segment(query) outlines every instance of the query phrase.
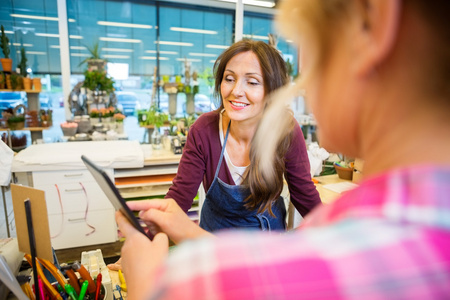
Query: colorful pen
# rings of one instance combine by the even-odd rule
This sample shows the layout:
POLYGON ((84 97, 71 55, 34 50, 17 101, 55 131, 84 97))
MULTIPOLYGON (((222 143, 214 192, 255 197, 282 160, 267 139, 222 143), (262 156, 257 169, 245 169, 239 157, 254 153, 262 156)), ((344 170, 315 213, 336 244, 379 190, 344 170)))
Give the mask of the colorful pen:
POLYGON ((121 283, 120 286, 123 291, 127 292, 127 288, 125 279, 121 270, 119 268, 118 273, 119 279, 121 283))
POLYGON ((96 287, 95 300, 98 300, 100 295, 101 284, 102 280, 102 275, 100 272, 97 276, 96 281, 96 287))
POLYGON ((82 284, 80 292, 78 299, 79 300, 83 300, 87 290, 89 283, 86 279, 82 284))
POLYGON ((66 284, 65 287, 65 289, 67 293, 71 299, 72 300, 78 300, 78 298, 74 289, 70 284, 66 284))

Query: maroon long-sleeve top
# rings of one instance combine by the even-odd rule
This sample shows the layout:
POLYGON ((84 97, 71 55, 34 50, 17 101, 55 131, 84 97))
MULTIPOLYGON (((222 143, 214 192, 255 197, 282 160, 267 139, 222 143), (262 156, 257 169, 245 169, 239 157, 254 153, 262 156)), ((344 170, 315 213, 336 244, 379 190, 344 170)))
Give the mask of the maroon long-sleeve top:
MULTIPOLYGON (((222 148, 219 133, 219 124, 220 116, 218 111, 213 111, 201 115, 190 128, 185 147, 179 165, 177 174, 165 198, 173 198, 186 213, 189 210, 196 195, 201 182, 202 182, 206 193, 212 184, 222 148)), ((285 177, 290 193, 290 200, 301 215, 304 216, 314 207, 321 202, 319 195, 311 179, 309 162, 304 137, 297 122, 293 134, 292 142, 285 156, 285 177)), ((231 185, 235 184, 230 172, 224 160, 219 172, 219 178, 226 183, 231 185)))

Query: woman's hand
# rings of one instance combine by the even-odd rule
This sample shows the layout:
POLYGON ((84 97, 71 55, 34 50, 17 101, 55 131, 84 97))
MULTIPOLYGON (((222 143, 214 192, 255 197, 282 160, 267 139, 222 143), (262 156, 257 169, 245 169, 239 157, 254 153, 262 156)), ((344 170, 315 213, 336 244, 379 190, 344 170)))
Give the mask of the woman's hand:
POLYGON ((139 216, 146 224, 151 234, 155 235, 160 232, 163 232, 167 234, 173 242, 177 244, 188 239, 193 239, 204 236, 212 235, 195 224, 186 214, 173 199, 164 199, 156 200, 138 201, 127 201, 127 204, 132 211, 140 211, 139 216))
POLYGON ((167 256, 169 243, 167 235, 163 233, 158 234, 151 240, 133 227, 119 210, 116 214, 116 221, 121 232, 125 237, 125 241, 121 251, 121 265, 125 278, 127 286, 127 295, 128 299, 147 299, 152 292, 157 273, 167 256))

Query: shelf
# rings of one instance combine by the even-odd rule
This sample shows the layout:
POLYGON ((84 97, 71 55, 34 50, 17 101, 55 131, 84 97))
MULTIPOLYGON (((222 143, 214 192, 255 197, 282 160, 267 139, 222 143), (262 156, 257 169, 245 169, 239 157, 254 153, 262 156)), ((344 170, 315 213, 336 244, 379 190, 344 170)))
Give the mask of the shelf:
POLYGON ((175 178, 176 174, 163 174, 165 175, 142 176, 122 178, 115 178, 115 184, 119 189, 126 188, 148 186, 171 184, 173 179, 175 178))
POLYGON ((142 186, 131 188, 126 188, 120 189, 120 193, 124 199, 137 198, 160 196, 160 194, 163 198, 167 193, 171 185, 171 183, 165 185, 143 186, 142 186))
POLYGON ((35 93, 37 94, 41 92, 43 90, 20 90, 4 89, 0 89, 0 92, 24 92, 32 94, 35 93))
POLYGON ((138 176, 151 176, 155 175, 176 174, 178 169, 178 165, 161 165, 161 166, 150 168, 146 168, 135 170, 137 169, 119 169, 115 170, 115 174, 114 177, 117 178, 135 177, 138 176))
POLYGON ((41 131, 46 130, 52 127, 25 127, 21 129, 14 129, 4 128, 0 128, 0 131, 41 131))

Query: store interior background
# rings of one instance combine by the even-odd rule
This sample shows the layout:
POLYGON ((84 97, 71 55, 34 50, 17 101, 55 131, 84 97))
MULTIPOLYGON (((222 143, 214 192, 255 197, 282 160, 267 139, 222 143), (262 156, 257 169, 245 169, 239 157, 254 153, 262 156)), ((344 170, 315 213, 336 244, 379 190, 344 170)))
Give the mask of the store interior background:
MULTIPOLYGON (((234 42, 236 30, 236 4, 228 1, 198 0, 170 1, 132 0, 128 1, 107 0, 3 0, 0 6, 0 20, 11 43, 11 55, 14 69, 20 60, 20 49, 24 47, 28 60, 28 71, 32 77, 41 77, 42 91, 39 95, 41 107, 53 110, 53 126, 43 131, 43 143, 61 142, 63 134, 59 124, 74 117, 66 100, 74 86, 84 80, 83 72, 87 69, 87 64, 79 64, 90 55, 87 48, 98 42, 101 57, 108 60, 110 71, 112 67, 120 72, 108 73, 114 78, 116 93, 135 99, 135 109, 146 109, 150 107, 155 66, 159 69, 159 77, 168 76, 172 82, 177 75, 184 77, 185 60, 190 61, 191 69, 199 74, 199 92, 195 98, 197 115, 215 109, 217 103, 213 97, 211 76, 214 62, 220 53, 234 42)), ((274 1, 259 1, 267 7, 243 4, 243 27, 239 29, 243 37, 268 42, 270 34, 277 34, 273 19, 276 9, 274 1)), ((148 141, 145 128, 139 127, 136 111, 127 114, 123 125, 128 139, 144 143, 148 141)), ((277 46, 284 58, 292 63, 297 74, 298 51, 291 42, 278 37, 277 46)), ((168 108, 168 96, 160 87, 157 99, 158 106, 166 113, 168 108)), ((185 116, 185 97, 183 93, 178 93, 177 117, 185 116)), ((293 103, 294 114, 299 117, 305 113, 302 98, 293 103)), ((6 237, 5 223, 0 220, 0 238, 6 237)), ((28 146, 31 142, 30 133, 25 130, 19 133, 27 136, 28 146)), ((18 92, 25 98, 26 92, 18 92)))

